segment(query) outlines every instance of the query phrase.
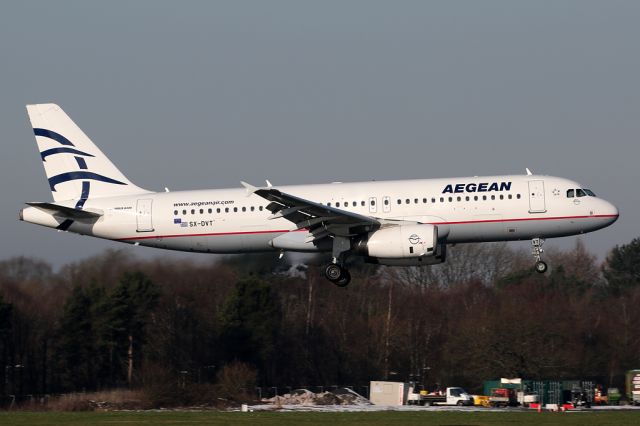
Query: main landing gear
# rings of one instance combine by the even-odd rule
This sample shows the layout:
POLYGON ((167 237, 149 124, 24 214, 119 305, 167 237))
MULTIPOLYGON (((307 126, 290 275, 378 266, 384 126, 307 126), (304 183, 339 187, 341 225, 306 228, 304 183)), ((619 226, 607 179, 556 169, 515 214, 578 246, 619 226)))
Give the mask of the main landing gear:
POLYGON ((324 272, 327 279, 339 287, 346 287, 349 283, 351 279, 349 271, 343 266, 345 261, 346 255, 351 248, 351 242, 348 237, 336 236, 335 235, 333 243, 333 258, 332 262, 326 266, 324 272))
POLYGON ((547 264, 541 260, 541 255, 543 252, 542 245, 544 244, 545 240, 541 238, 533 238, 531 244, 532 242, 532 253, 536 261, 535 268, 536 272, 541 273, 545 273, 548 268, 547 264))

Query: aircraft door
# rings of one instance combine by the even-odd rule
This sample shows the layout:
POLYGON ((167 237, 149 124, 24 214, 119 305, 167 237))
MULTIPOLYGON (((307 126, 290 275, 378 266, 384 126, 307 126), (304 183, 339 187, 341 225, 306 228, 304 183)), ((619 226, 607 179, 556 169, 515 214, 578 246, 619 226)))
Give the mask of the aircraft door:
POLYGON ((149 232, 154 231, 152 220, 152 199, 137 199, 136 214, 137 232, 149 232))
POLYGON ((375 197, 370 197, 369 200, 369 212, 372 213, 376 213, 377 211, 377 198, 375 197))
POLYGON ((391 201, 389 196, 384 196, 383 199, 383 209, 384 213, 389 213, 391 209, 391 201))
POLYGON ((529 191, 530 213, 541 213, 546 212, 545 198, 544 189, 544 180, 533 180, 528 182, 529 191))

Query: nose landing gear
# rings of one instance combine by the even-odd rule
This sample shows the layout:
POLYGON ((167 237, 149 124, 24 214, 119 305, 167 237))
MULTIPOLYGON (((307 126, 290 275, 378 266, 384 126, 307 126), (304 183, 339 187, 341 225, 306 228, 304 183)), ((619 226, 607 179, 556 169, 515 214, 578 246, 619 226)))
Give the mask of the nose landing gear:
POLYGON ((544 273, 548 270, 548 266, 545 262, 541 260, 541 255, 543 252, 542 245, 544 244, 545 240, 541 238, 533 238, 531 244, 532 242, 532 253, 536 261, 535 268, 536 272, 540 273, 544 273))

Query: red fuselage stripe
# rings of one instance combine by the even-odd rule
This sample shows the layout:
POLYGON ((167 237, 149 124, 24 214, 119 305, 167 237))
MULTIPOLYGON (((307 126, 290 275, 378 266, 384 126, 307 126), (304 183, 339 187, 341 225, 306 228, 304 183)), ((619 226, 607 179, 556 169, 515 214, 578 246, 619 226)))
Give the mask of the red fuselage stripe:
MULTIPOLYGON (((304 229, 290 231, 285 229, 283 230, 246 231, 210 233, 190 234, 156 235, 150 236, 140 236, 120 238, 116 240, 122 241, 154 239, 169 238, 192 237, 222 236, 241 235, 251 235, 275 233, 304 232, 308 230, 304 229)), ((575 216, 553 217, 522 218, 508 219, 499 219, 483 220, 469 221, 447 222, 432 222, 428 224, 436 225, 460 225, 484 223, 510 222, 533 221, 563 220, 580 219, 605 218, 617 218, 619 215, 593 215, 591 216, 575 216)))

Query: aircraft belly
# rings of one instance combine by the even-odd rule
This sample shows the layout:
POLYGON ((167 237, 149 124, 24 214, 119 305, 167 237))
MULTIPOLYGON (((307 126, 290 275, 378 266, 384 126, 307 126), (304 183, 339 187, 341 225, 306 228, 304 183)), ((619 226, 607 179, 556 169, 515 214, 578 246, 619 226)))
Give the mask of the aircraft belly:
POLYGON ((490 219, 483 217, 482 220, 477 220, 472 222, 454 223, 450 225, 450 232, 447 241, 451 243, 462 242, 479 242, 503 239, 506 234, 504 224, 501 220, 501 216, 492 214, 490 219))
POLYGON ((469 222, 450 224, 450 232, 447 242, 452 243, 483 242, 524 240, 538 237, 545 238, 552 238, 569 236, 589 232, 606 227, 610 223, 610 219, 596 217, 566 218, 542 217, 535 219, 504 220, 500 222, 469 222))
POLYGON ((269 241, 274 237, 274 233, 235 233, 237 234, 175 237, 168 238, 160 236, 156 238, 143 239, 139 241, 140 245, 182 251, 186 251, 206 253, 227 254, 250 252, 271 251, 274 249, 269 245, 269 241))

